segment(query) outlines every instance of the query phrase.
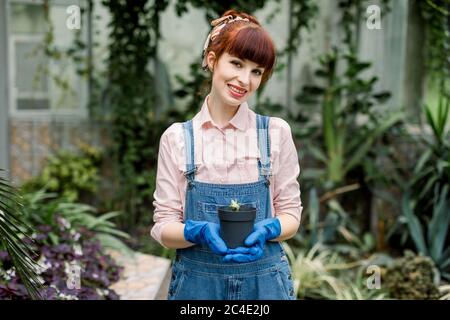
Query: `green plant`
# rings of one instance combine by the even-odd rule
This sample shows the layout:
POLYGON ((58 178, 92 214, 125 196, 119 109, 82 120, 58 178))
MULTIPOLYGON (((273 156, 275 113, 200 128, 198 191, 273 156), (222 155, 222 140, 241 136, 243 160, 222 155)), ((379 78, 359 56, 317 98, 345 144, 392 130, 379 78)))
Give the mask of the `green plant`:
POLYGON ((101 153, 96 149, 87 145, 80 145, 81 151, 79 154, 67 151, 61 151, 49 157, 47 163, 39 175, 24 184, 21 189, 26 192, 32 192, 43 188, 51 192, 55 192, 69 201, 77 201, 83 193, 93 195, 97 190, 99 179, 100 181, 98 170, 101 159, 101 153))
POLYGON ((340 300, 363 299, 382 299, 387 296, 385 291, 381 290, 371 290, 366 287, 362 270, 372 263, 373 258, 348 262, 336 251, 317 242, 310 250, 300 250, 296 253, 287 244, 283 244, 290 260, 294 281, 294 286, 297 297, 301 299, 336 299, 340 300), (358 266, 360 269, 355 271, 358 266))
POLYGON ((450 84, 449 80, 450 76, 450 62, 448 59, 448 52, 450 48, 450 33, 448 21, 450 10, 447 0, 428 0, 418 2, 423 20, 425 33, 426 34, 425 39, 424 52, 426 56, 425 63, 426 63, 427 71, 431 79, 437 81, 438 90, 439 94, 450 98, 450 84))
POLYGON ((241 204, 236 200, 231 200, 229 207, 231 208, 235 211, 239 211, 240 209, 241 204))
POLYGON ((320 252, 321 244, 316 244, 308 251, 300 251, 296 256, 287 244, 285 247, 287 254, 290 259, 294 284, 294 289, 297 297, 301 299, 306 298, 323 298, 323 289, 338 291, 336 284, 337 279, 329 274, 326 266, 330 263, 334 263, 339 257, 330 250, 322 249, 320 252))
POLYGON ((156 168, 158 146, 154 142, 158 140, 165 128, 166 124, 155 117, 155 106, 157 99, 157 92, 154 78, 147 68, 152 59, 156 59, 158 42, 161 36, 159 28, 160 15, 168 5, 168 1, 160 1, 152 2, 145 0, 130 2, 103 0, 102 4, 109 10, 111 16, 109 40, 109 56, 107 61, 108 85, 105 92, 111 116, 113 143, 112 148, 114 167, 118 183, 114 201, 114 206, 128 213, 121 216, 120 224, 122 228, 131 231, 140 223, 143 215, 147 213, 152 200, 148 192, 149 179, 153 179, 155 173, 151 171, 156 168))
POLYGON ((405 176, 404 180, 397 179, 403 192, 403 199, 401 205, 401 214, 389 231, 388 236, 391 240, 394 235, 399 235, 401 244, 404 245, 409 238, 418 252, 431 257, 440 271, 443 278, 450 279, 450 256, 448 224, 450 223, 450 205, 448 199, 450 175, 450 152, 449 133, 446 126, 450 105, 450 100, 442 96, 437 109, 437 116, 433 118, 429 106, 425 108, 428 124, 431 129, 431 135, 424 133, 417 137, 412 136, 413 140, 421 149, 419 150, 422 154, 412 169, 412 173, 405 176))
POLYGON ((200 68, 199 62, 194 62, 190 64, 190 71, 189 78, 185 78, 180 75, 175 75, 180 87, 173 92, 174 96, 179 99, 189 98, 182 107, 182 110, 178 110, 173 108, 167 111, 167 116, 175 121, 185 121, 194 117, 203 103, 204 98, 209 91, 210 82, 211 80, 209 75, 200 68))
POLYGON ((442 189, 441 193, 437 193, 438 188, 434 188, 436 192, 434 198, 433 215, 427 226, 426 233, 414 211, 414 204, 411 200, 408 191, 404 194, 402 203, 403 215, 406 219, 410 235, 413 240, 417 250, 420 254, 429 256, 434 262, 444 278, 450 280, 450 247, 445 247, 450 221, 450 210, 448 185, 442 189))
MULTIPOLYGON (((110 289, 110 285, 119 280, 123 267, 119 266, 94 237, 94 233, 84 228, 80 228, 73 234, 74 229, 70 226, 59 216, 55 215, 53 225, 34 225, 36 231, 33 235, 35 249, 40 254, 37 271, 45 286, 40 292, 44 300, 79 300, 119 299, 119 297, 115 291, 110 289), (54 244, 49 235, 54 233, 61 240, 59 244, 54 244)), ((17 277, 14 266, 11 266, 11 260, 8 254, 0 250, 0 299, 29 299, 29 294, 24 290, 23 281, 17 277)))
POLYGON ((425 106, 425 110, 428 123, 433 131, 434 137, 438 147, 442 147, 449 140, 446 140, 447 128, 447 122, 450 110, 450 97, 446 97, 443 95, 441 95, 438 103, 437 114, 436 118, 433 117, 431 107, 428 105, 425 106))
MULTIPOLYGON (((28 293, 33 299, 40 299, 41 297, 39 290, 43 288, 37 272, 38 264, 34 261, 36 254, 31 245, 26 243, 25 238, 32 242, 30 235, 34 230, 23 220, 23 203, 17 190, 10 185, 9 181, 0 176, 0 246, 6 249, 19 276, 25 286, 28 293)), ((0 169, 0 174, 4 171, 0 169)))
MULTIPOLYGON (((373 236, 369 233, 361 234, 361 230, 355 222, 335 198, 328 198, 327 194, 323 195, 319 198, 315 187, 310 190, 308 205, 305 209, 305 216, 308 218, 302 224, 301 230, 295 236, 291 242, 299 246, 308 250, 317 244, 325 245, 340 253, 353 259, 357 259, 371 252, 375 246, 375 241, 373 236), (320 212, 321 204, 325 208, 321 217, 320 212)), ((337 189, 333 191, 339 192, 337 189)))
POLYGON ((443 285, 439 287, 439 291, 442 296, 438 299, 443 300, 450 300, 450 285, 443 285))
POLYGON ((232 0, 226 2, 218 0, 211 1, 205 0, 177 0, 175 6, 176 11, 178 16, 182 16, 184 13, 188 12, 188 5, 190 5, 194 8, 199 8, 205 11, 206 20, 210 21, 220 16, 226 11, 230 9, 234 9, 245 12, 250 14, 259 9, 263 8, 267 0, 252 0, 248 1, 232 0))
POLYGON ((370 67, 370 63, 360 62, 352 53, 342 54, 335 47, 332 52, 320 58, 320 67, 315 74, 326 82, 324 86, 305 86, 296 99, 299 104, 314 105, 321 104, 322 125, 316 129, 320 131, 320 148, 315 140, 308 144, 307 149, 311 151, 312 156, 325 166, 320 178, 325 181, 331 181, 333 185, 343 183, 351 170, 361 165, 364 158, 368 156, 377 138, 381 136, 392 126, 403 118, 402 113, 397 112, 384 116, 374 111, 374 107, 386 101, 391 95, 387 92, 373 93, 373 87, 377 80, 377 76, 366 80, 361 77, 361 73, 370 67), (345 62, 345 69, 342 75, 336 73, 340 62, 345 62), (358 120, 364 116, 367 120, 362 123, 358 120))
POLYGON ((439 191, 447 185, 450 180, 450 133, 447 128, 447 121, 450 109, 450 98, 440 96, 436 117, 432 116, 431 108, 427 105, 425 108, 427 124, 432 130, 432 135, 422 134, 417 138, 413 136, 414 141, 420 146, 424 146, 425 148, 413 170, 413 176, 404 186, 405 189, 411 188, 417 197, 417 201, 420 202, 420 207, 426 209, 432 206, 432 202, 434 190, 434 186, 438 185, 439 191))
POLYGON ((388 267, 383 278, 383 283, 388 289, 392 298, 399 299, 439 299, 439 292, 437 286, 437 274, 433 262, 429 257, 417 256, 410 251, 406 251, 404 256, 395 260, 392 266, 388 267))
MULTIPOLYGON (((24 219, 31 225, 44 225, 55 226, 56 222, 64 225, 71 230, 72 233, 76 233, 80 228, 85 228, 94 234, 93 239, 99 241, 103 247, 119 250, 126 254, 131 254, 132 252, 128 247, 121 239, 130 239, 128 234, 116 228, 115 224, 109 220, 121 214, 120 212, 109 212, 97 217, 97 210, 93 207, 85 204, 68 202, 64 199, 58 198, 56 194, 49 193, 44 190, 40 190, 32 193, 23 194, 24 210, 24 219), (55 219, 56 215, 60 219, 55 219)), ((48 238, 54 246, 59 244, 60 240, 55 232, 49 232, 48 238)))

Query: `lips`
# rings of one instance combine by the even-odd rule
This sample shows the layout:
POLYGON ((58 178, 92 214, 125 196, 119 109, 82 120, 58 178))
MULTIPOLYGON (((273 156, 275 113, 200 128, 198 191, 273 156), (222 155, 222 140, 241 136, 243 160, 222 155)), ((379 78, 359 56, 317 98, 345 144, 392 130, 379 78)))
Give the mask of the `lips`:
POLYGON ((228 85, 230 94, 234 97, 237 98, 241 98, 246 94, 247 90, 240 88, 240 87, 229 84, 228 85), (239 91, 241 92, 238 92, 239 91))

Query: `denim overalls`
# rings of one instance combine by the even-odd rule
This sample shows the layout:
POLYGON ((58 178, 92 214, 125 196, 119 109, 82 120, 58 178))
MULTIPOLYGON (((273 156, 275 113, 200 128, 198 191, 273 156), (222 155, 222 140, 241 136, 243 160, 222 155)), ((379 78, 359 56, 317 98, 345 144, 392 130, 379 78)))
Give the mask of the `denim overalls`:
MULTIPOLYGON (((176 257, 173 266, 168 299, 234 300, 243 300, 272 299, 291 300, 295 299, 290 269, 285 253, 279 242, 267 241, 265 247, 264 255, 260 260, 246 263, 223 262, 223 256, 215 254, 205 245, 196 245, 183 249, 177 249, 176 257)), ((188 180, 186 193, 185 210, 185 219, 189 219, 219 223, 217 212, 217 206, 229 205, 231 199, 236 199, 243 204, 249 204, 257 208, 256 222, 271 217, 271 208, 269 184, 270 166, 270 147, 268 129, 269 117, 257 115, 258 146, 262 157, 258 161, 259 178, 257 182, 240 184, 216 184, 200 182, 194 179, 196 170, 194 163, 194 140, 192 124, 192 119, 182 124, 185 139, 186 161, 186 170, 185 175, 188 180)))

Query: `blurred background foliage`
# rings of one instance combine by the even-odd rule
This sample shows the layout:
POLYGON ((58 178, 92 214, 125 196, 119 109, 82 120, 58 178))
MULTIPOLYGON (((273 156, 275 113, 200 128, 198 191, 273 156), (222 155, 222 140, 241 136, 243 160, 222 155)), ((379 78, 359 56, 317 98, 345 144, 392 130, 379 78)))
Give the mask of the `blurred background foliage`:
MULTIPOLYGON (((284 243, 291 264, 298 299, 449 299, 450 262, 449 199, 450 164, 449 114, 450 102, 450 59, 449 4, 447 0, 419 1, 425 33, 424 62, 428 83, 437 83, 435 97, 423 106, 419 125, 409 117, 405 109, 387 110, 381 106, 392 97, 392 92, 376 90, 378 76, 366 76, 373 62, 361 60, 358 54, 362 22, 369 1, 338 0, 340 43, 316 57, 317 65, 308 84, 300 88, 292 87, 293 58, 304 41, 303 35, 314 30, 320 8, 314 0, 290 0, 289 5, 290 18, 287 39, 283 48, 278 48, 278 63, 274 75, 286 73, 290 100, 287 105, 263 96, 264 86, 257 92, 255 112, 284 118, 290 124, 301 162, 300 183, 304 208, 301 227, 296 236, 284 243), (381 288, 370 289, 370 266, 377 266, 382 275, 381 288), (419 131, 410 131, 411 125, 416 125, 419 131)), ((40 252, 39 258, 57 262, 65 255, 76 257, 75 247, 103 256, 103 247, 130 253, 134 250, 170 258, 174 257, 174 250, 165 249, 150 238, 159 137, 173 122, 189 120, 197 113, 209 88, 210 76, 201 70, 198 57, 190 64, 188 76, 176 75, 176 84, 159 87, 157 71, 142 66, 160 65, 158 46, 161 40, 160 18, 171 2, 143 0, 102 2, 88 1, 88 9, 102 5, 110 12, 107 69, 99 70, 92 62, 92 57, 80 55, 89 46, 78 37, 70 51, 63 53, 84 65, 79 72, 90 79, 90 120, 108 122, 111 144, 100 149, 83 143, 77 150, 62 150, 50 156, 39 174, 23 184, 20 192, 9 188, 7 182, 0 181, 0 230, 2 234, 0 250, 0 295, 11 298, 41 293, 51 298, 70 298, 73 292, 64 290, 60 277, 51 277, 37 267, 47 289, 32 289, 35 283, 26 281, 34 268, 26 258, 26 248, 40 252), (28 241, 25 232, 14 237, 11 227, 16 218, 35 231, 28 241), (182 101, 182 107, 163 110, 157 107, 163 98, 182 101), (8 289, 12 270, 18 271, 17 283, 8 289), (106 85, 100 85, 100 78, 107 78, 106 85)), ((180 17, 194 8, 203 10, 206 22, 214 19, 231 7, 251 14, 266 7, 269 2, 276 4, 266 18, 269 22, 279 11, 280 0, 226 1, 175 0, 176 14, 180 17)), ((91 290, 97 288, 105 289, 118 275, 119 269, 111 262, 100 263, 89 256, 84 263, 103 271, 100 283, 86 275, 86 290, 77 297, 116 299, 115 293, 91 290)), ((53 28, 49 28, 44 46, 48 58, 57 59, 63 54, 52 44, 53 28)), ((392 10, 392 1, 385 0, 378 2, 384 13, 392 10)))

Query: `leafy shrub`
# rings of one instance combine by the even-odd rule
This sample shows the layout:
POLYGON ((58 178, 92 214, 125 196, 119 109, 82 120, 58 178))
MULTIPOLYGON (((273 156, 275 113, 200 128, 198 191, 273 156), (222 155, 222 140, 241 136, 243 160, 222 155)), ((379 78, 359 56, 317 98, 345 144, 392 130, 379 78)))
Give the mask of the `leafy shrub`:
POLYGON ((83 193, 91 194, 97 191, 99 179, 98 168, 101 160, 101 156, 98 150, 92 147, 85 145, 80 145, 81 153, 79 154, 67 151, 61 151, 49 157, 48 162, 40 174, 23 185, 22 188, 25 192, 30 192, 42 189, 44 188, 51 192, 55 192, 70 201, 77 201, 83 193))
MULTIPOLYGON (((77 232, 70 228, 66 220, 60 216, 54 215, 54 225, 40 225, 35 228, 39 231, 33 235, 35 251, 40 252, 39 267, 38 271, 45 287, 40 293, 43 298, 51 300, 78 299, 96 300, 101 299, 118 299, 119 295, 108 287, 119 279, 122 270, 109 255, 105 254, 101 245, 95 238, 95 234, 85 228, 80 228, 77 232), (78 290, 76 286, 70 286, 71 266, 79 266, 80 286, 78 290), (59 238, 59 243, 54 246, 52 234, 59 238)), ((30 299, 21 280, 16 274, 15 269, 9 256, 6 251, 0 251, 0 299, 30 299)))
POLYGON ((417 256, 410 250, 406 251, 404 256, 395 260, 392 266, 388 267, 382 281, 388 289, 392 298, 401 299, 439 299, 439 291, 436 284, 437 280, 437 272, 433 262, 429 257, 423 256, 417 256))
MULTIPOLYGON (((41 297, 48 299, 118 299, 117 293, 107 288, 118 279, 121 268, 114 262, 110 256, 104 253, 104 249, 111 248, 127 253, 131 253, 130 249, 124 244, 120 238, 129 239, 129 235, 117 229, 113 223, 109 220, 120 213, 110 212, 96 217, 96 209, 85 204, 68 202, 63 198, 56 198, 57 194, 51 194, 43 190, 22 195, 22 211, 21 218, 36 230, 31 239, 24 239, 34 252, 38 252, 39 262, 38 272, 45 287, 40 290, 41 297), (80 289, 68 285, 69 278, 67 274, 80 267, 80 289)), ((0 248, 0 299, 28 299, 29 296, 21 279, 16 276, 16 270, 8 253, 0 248)))
POLYGON ((291 264, 292 271, 294 282, 294 287, 297 297, 301 299, 324 299, 351 300, 355 299, 362 300, 367 300, 384 299, 387 295, 386 290, 370 289, 367 287, 363 271, 374 262, 377 257, 358 261, 348 261, 341 256, 338 252, 327 247, 320 243, 316 243, 310 250, 305 251, 301 250, 296 254, 286 243, 285 248, 291 264))
MULTIPOLYGON (((81 229, 86 229, 93 233, 93 237, 100 242, 102 246, 120 251, 126 254, 130 254, 132 250, 120 239, 128 239, 131 237, 126 233, 117 229, 115 224, 109 220, 121 214, 118 212, 109 212, 97 217, 97 212, 96 208, 85 204, 68 202, 64 199, 56 198, 56 194, 47 193, 44 189, 40 191, 23 195, 24 214, 23 218, 30 226, 47 225, 53 227, 57 227, 56 222, 63 221, 72 232, 77 232, 81 229)), ((61 241, 56 233, 49 231, 49 238, 53 245, 58 245, 61 241)))
POLYGON ((4 171, 0 168, 0 248, 3 247, 10 257, 15 270, 22 281, 24 286, 32 299, 38 299, 42 298, 39 294, 40 288, 42 288, 36 269, 36 263, 33 258, 37 255, 32 250, 22 239, 27 238, 31 240, 30 236, 33 231, 26 223, 23 218, 24 212, 22 203, 20 196, 19 191, 11 185, 9 181, 1 176, 4 171))
MULTIPOLYGON (((450 208, 449 196, 450 184, 450 132, 447 127, 447 120, 450 113, 450 99, 440 96, 436 111, 436 116, 432 116, 430 107, 426 106, 425 110, 427 122, 426 124, 433 134, 426 134, 426 127, 422 128, 423 134, 410 136, 413 143, 419 146, 418 152, 419 158, 415 161, 408 161, 404 168, 394 175, 402 178, 396 178, 403 193, 401 204, 401 214, 390 229, 388 235, 392 247, 406 247, 410 249, 415 249, 417 253, 428 256, 432 259, 440 272, 440 276, 448 281, 450 280, 450 234, 449 230, 450 218, 449 212, 450 208), (407 172, 402 177, 398 174, 402 171, 407 172)), ((398 204, 398 198, 389 200, 394 204, 398 204)))

